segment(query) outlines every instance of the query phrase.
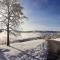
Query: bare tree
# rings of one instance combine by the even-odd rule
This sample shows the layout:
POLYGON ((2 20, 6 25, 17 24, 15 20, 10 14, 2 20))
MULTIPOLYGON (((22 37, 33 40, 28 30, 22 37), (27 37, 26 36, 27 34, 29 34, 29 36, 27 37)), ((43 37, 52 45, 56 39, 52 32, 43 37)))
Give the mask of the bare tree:
POLYGON ((4 28, 7 32, 7 46, 10 46, 9 37, 9 33, 11 33, 15 35, 17 34, 14 32, 17 32, 16 29, 23 21, 23 17, 24 19, 25 17, 22 11, 23 7, 21 6, 20 1, 16 0, 0 0, 0 20, 1 24, 5 27, 4 28))

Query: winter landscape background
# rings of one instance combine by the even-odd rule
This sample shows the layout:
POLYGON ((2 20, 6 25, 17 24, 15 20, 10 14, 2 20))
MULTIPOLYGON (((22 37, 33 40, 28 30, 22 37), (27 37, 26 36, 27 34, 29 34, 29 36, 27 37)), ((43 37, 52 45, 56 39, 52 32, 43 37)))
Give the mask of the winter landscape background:
POLYGON ((47 46, 47 41, 45 40, 57 37, 59 35, 59 31, 22 31, 20 35, 21 36, 15 36, 15 37, 12 35, 10 35, 10 47, 7 47, 6 44, 6 32, 4 31, 5 32, 0 32, 0 60, 47 60, 47 52, 48 54, 47 49, 48 49, 47 46), (53 36, 53 37, 52 38, 52 36, 53 36))

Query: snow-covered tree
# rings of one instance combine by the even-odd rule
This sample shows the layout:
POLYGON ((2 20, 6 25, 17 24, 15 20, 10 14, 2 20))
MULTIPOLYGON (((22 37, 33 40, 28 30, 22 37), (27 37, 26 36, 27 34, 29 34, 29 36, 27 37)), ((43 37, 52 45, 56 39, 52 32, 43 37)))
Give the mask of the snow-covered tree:
POLYGON ((23 7, 21 5, 21 1, 19 0, 0 0, 0 21, 4 28, 7 32, 7 46, 11 45, 10 44, 9 39, 9 34, 11 33, 15 35, 16 35, 16 31, 17 33, 16 29, 19 25, 20 26, 23 21, 23 17, 24 19, 25 17, 22 11, 23 7))

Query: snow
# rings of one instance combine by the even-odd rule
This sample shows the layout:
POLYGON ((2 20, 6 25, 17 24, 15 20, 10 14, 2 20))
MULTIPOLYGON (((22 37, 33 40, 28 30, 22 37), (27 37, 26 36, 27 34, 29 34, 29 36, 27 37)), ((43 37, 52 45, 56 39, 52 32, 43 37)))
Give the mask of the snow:
POLYGON ((39 59, 43 60, 45 58, 46 59, 46 54, 45 57, 43 56, 45 55, 42 55, 44 58, 40 57, 40 54, 42 54, 43 51, 45 53, 43 50, 42 44, 45 43, 45 40, 41 39, 43 40, 36 40, 30 41, 19 43, 14 43, 10 45, 12 46, 9 47, 5 45, 0 45, 0 60, 5 60, 3 59, 8 60, 41 60, 39 59), (42 48, 42 49, 41 50, 41 48, 42 48))
POLYGON ((50 39, 54 41, 60 42, 60 38, 56 38, 54 39, 50 39))
MULTIPOLYGON (((16 43, 17 42, 11 43, 10 44, 10 47, 6 46, 7 45, 3 43, 6 43, 7 40, 6 39, 7 35, 6 37, 6 32, 2 32, 1 34, 0 32, 0 60, 42 60, 46 59, 47 54, 47 50, 46 41, 43 39, 38 39, 24 42, 19 42, 19 41, 16 43)), ((30 34, 26 33, 22 33, 24 34, 21 34, 21 36, 14 37, 14 36, 10 34, 10 42, 12 41, 15 41, 20 40, 23 39, 21 40, 25 39, 30 38, 38 37, 42 34, 36 33, 28 33, 30 34)))
MULTIPOLYGON (((2 44, 6 43, 7 38, 7 34, 4 30, 4 32, 1 32, 0 35, 0 44, 2 44)), ((15 39, 17 38, 12 35, 10 35, 10 41, 12 41, 17 40, 15 39)))
POLYGON ((60 43, 60 38, 57 38, 55 39, 52 40, 59 41, 60 43))
MULTIPOLYGON (((19 36, 15 36, 10 34, 10 42, 17 41, 17 40, 21 40, 31 38, 40 37, 42 35, 39 33, 23 33, 19 36)), ((4 32, 0 33, 0 44, 6 44, 7 38, 7 34, 5 30, 4 32)))

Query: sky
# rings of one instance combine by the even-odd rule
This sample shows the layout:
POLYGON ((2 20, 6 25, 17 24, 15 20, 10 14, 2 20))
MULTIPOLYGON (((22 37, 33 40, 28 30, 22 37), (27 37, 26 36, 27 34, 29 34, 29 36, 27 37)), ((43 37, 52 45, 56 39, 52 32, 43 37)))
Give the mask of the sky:
POLYGON ((51 30, 49 31, 53 30, 51 31, 57 31, 55 30, 60 31, 60 0, 22 0, 22 4, 24 8, 23 13, 24 11, 24 14, 28 17, 27 21, 26 19, 23 25, 22 24, 23 30, 51 30))

